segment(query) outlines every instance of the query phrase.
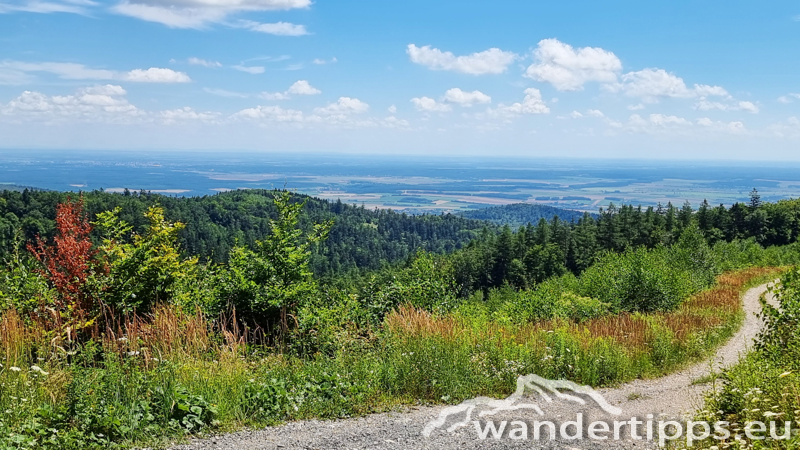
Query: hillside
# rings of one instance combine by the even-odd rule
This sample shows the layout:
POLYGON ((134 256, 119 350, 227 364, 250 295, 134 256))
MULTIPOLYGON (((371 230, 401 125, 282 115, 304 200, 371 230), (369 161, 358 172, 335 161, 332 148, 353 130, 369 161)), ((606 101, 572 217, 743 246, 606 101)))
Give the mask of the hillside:
POLYGON ((585 214, 582 212, 558 208, 546 205, 522 203, 513 204, 493 207, 472 211, 466 212, 460 215, 466 218, 488 221, 496 224, 503 225, 507 224, 513 227, 518 227, 529 223, 536 224, 540 219, 551 220, 557 215, 561 220, 568 222, 576 222, 585 214))
MULTIPOLYGON (((378 269, 384 264, 405 260, 419 248, 436 253, 450 252, 465 245, 488 225, 484 222, 452 215, 409 215, 388 210, 375 210, 294 194, 295 201, 307 201, 300 225, 306 230, 314 223, 334 219, 334 225, 327 240, 314 254, 312 268, 317 275, 335 275, 354 269, 378 269)), ((119 207, 121 218, 134 226, 135 230, 142 231, 147 223, 143 214, 150 205, 163 205, 167 219, 187 224, 179 237, 184 253, 223 263, 236 242, 250 246, 269 233, 269 221, 277 216, 270 190, 240 190, 199 197, 174 197, 142 192, 120 194, 97 191, 83 193, 87 210, 92 221, 97 213, 119 207)), ((21 192, 6 190, 0 193, 0 257, 11 249, 16 229, 22 229, 25 239, 31 240, 37 235, 52 236, 56 205, 75 193, 25 190, 21 192)))

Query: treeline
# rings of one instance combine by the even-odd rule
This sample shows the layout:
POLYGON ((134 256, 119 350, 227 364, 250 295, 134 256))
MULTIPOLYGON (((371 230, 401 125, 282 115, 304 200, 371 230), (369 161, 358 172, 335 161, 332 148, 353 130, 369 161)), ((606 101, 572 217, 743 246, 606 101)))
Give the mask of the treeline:
MULTIPOLYGON (((311 267, 316 276, 334 277, 356 269, 375 270, 385 265, 405 260, 419 249, 435 253, 448 253, 462 247, 475 238, 487 223, 447 214, 413 216, 388 210, 373 210, 293 193, 294 202, 306 202, 299 220, 301 228, 308 231, 317 223, 334 220, 328 239, 315 248, 312 256, 311 267)), ((231 251, 237 245, 251 247, 270 233, 270 222, 279 216, 273 201, 274 192, 263 190, 241 190, 200 197, 173 197, 145 192, 127 192, 120 194, 97 191, 83 193, 85 208, 92 221, 100 213, 120 208, 119 218, 131 225, 134 232, 144 233, 149 225, 144 213, 154 204, 163 207, 167 221, 185 223, 185 227, 178 234, 183 253, 213 262, 226 262, 231 251)), ((25 189, 21 191, 0 191, 0 258, 7 256, 17 241, 52 237, 55 229, 56 206, 71 197, 75 200, 79 194, 25 189), (14 236, 19 230, 23 236, 14 236)), ((96 231, 91 235, 94 242, 99 243, 99 235, 96 231)))
POLYGON ((460 214, 464 217, 468 218, 488 221, 500 225, 508 225, 514 228, 532 223, 536 223, 541 219, 550 220, 557 215, 563 221, 572 222, 577 221, 583 216, 582 212, 554 207, 549 205, 521 203, 491 207, 467 212, 460 214))
POLYGON ((487 291, 507 284, 519 289, 531 287, 551 277, 567 273, 580 274, 593 264, 605 252, 619 252, 642 247, 650 249, 675 244, 686 229, 697 227, 710 247, 719 242, 751 240, 763 247, 788 245, 797 241, 800 228, 800 200, 786 200, 775 203, 762 203, 757 191, 753 190, 749 203, 737 203, 729 207, 722 205, 712 207, 704 201, 696 211, 688 201, 680 209, 671 204, 645 208, 628 205, 617 207, 612 204, 606 209, 601 209, 596 217, 587 213, 576 222, 566 222, 556 217, 549 221, 542 219, 535 225, 530 224, 521 227, 515 232, 507 225, 498 233, 484 232, 463 250, 453 255, 455 273, 461 296, 477 290, 487 291))

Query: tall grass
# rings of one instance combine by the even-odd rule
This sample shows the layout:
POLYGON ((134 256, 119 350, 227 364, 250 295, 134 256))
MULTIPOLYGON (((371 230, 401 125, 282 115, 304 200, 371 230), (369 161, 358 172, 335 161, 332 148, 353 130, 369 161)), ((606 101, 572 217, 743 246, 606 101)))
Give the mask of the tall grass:
POLYGON ((580 321, 557 318, 524 324, 503 323, 486 316, 456 312, 438 315, 406 305, 389 314, 380 328, 358 332, 358 338, 330 348, 330 353, 298 357, 275 352, 259 343, 258 333, 236 327, 233 318, 211 320, 198 311, 186 311, 174 306, 161 306, 145 317, 131 316, 112 322, 94 339, 81 344, 67 342, 62 335, 7 310, 0 319, 0 448, 100 449, 144 445, 157 446, 212 427, 221 430, 268 425, 293 419, 349 417, 408 403, 455 402, 478 395, 504 396, 513 390, 517 376, 533 372, 549 378, 565 378, 595 386, 613 384, 639 377, 657 376, 705 355, 732 333, 741 319, 739 296, 747 286, 775 276, 777 269, 750 269, 720 276, 715 287, 691 297, 673 312, 609 315, 580 321))

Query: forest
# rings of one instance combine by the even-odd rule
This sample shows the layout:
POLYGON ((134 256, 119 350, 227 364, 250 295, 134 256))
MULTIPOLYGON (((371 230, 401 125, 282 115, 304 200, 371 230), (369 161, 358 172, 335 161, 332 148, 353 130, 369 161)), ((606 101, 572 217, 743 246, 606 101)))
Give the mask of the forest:
MULTIPOLYGON (((349 417, 414 403, 451 403, 479 395, 508 395, 518 375, 531 373, 598 386, 667 373, 705 356, 734 333, 743 319, 738 296, 750 286, 782 276, 787 280, 782 296, 796 297, 791 274, 800 260, 800 200, 763 203, 754 189, 748 203, 718 205, 613 206, 566 222, 556 215, 512 228, 452 215, 413 216, 328 202, 284 191, 238 191, 197 198, 176 198, 145 193, 63 193, 28 190, 0 193, 0 233, 5 264, 0 281, 0 448, 117 448, 163 446, 199 433, 269 425, 296 419, 349 417)), ((771 349, 796 339, 795 317, 770 309, 770 332, 763 338, 764 358, 782 358, 771 349)), ((800 409, 797 398, 785 403, 785 412, 800 409)))

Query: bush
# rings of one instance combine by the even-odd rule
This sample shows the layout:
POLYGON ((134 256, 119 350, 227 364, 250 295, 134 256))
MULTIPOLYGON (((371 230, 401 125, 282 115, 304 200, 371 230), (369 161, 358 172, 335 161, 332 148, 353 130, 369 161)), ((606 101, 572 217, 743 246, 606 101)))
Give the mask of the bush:
POLYGON ((638 311, 647 312, 672 310, 691 294, 696 291, 691 275, 688 271, 674 265, 667 249, 661 248, 650 250, 640 248, 635 250, 629 250, 621 254, 607 254, 600 258, 598 262, 583 273, 580 278, 579 294, 597 299, 604 303, 610 304, 613 309, 619 311, 638 311))

